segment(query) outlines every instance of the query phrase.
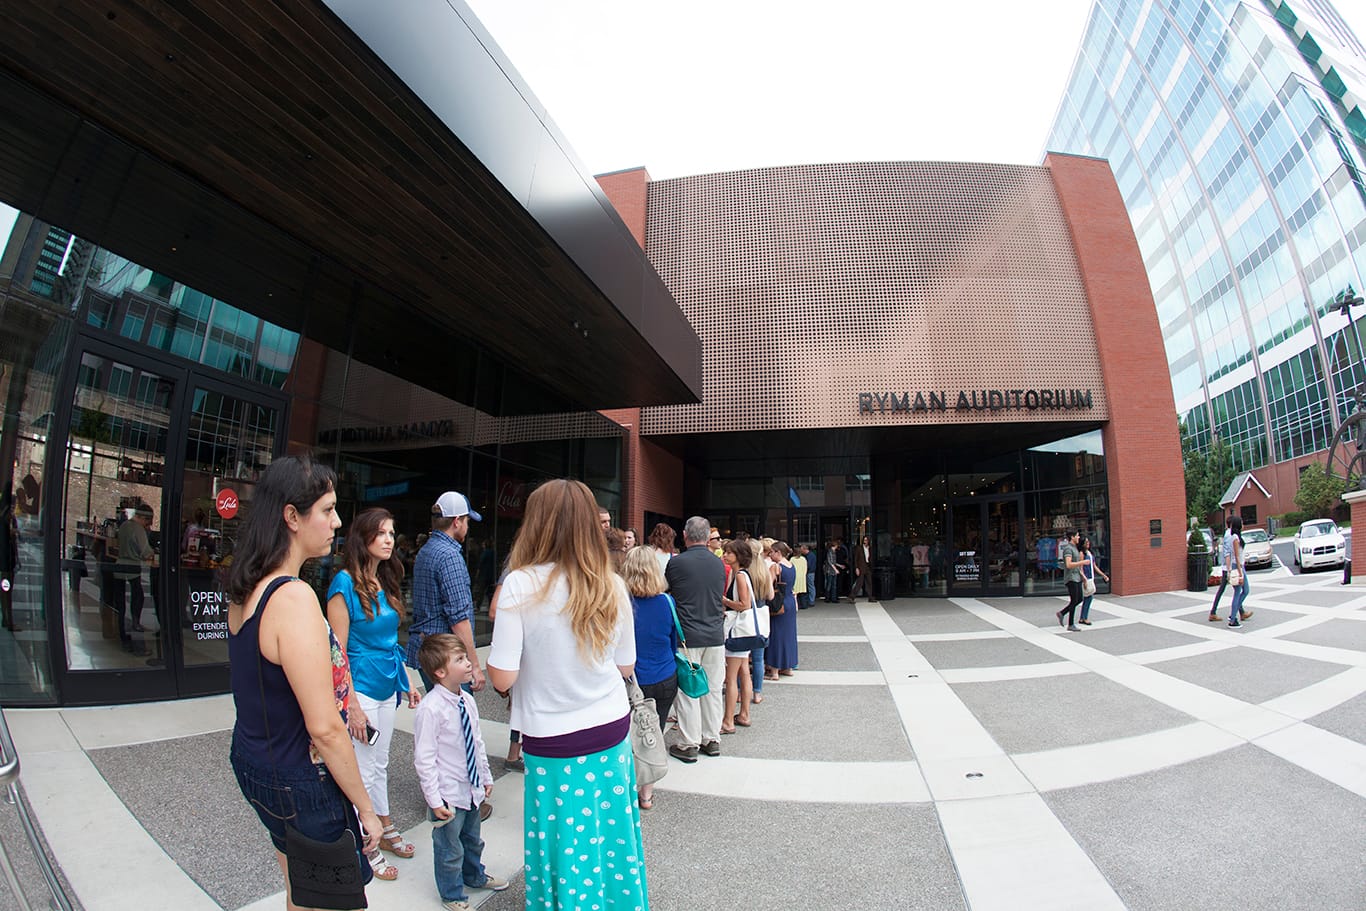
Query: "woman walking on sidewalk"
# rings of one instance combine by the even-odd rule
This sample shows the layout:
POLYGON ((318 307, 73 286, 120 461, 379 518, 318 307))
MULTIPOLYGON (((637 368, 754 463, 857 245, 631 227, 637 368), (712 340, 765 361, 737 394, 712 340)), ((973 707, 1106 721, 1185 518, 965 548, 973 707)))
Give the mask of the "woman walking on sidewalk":
POLYGON ((1234 590, 1233 603, 1230 609, 1228 627, 1237 628, 1241 626, 1241 621, 1251 617, 1252 612, 1242 610, 1249 590, 1247 576, 1244 564, 1244 542, 1241 534, 1243 525, 1241 516, 1233 516, 1228 524, 1231 534, 1231 553, 1226 571, 1226 576, 1234 590))
POLYGON ((1099 567, 1089 538, 1082 536, 1080 547, 1082 557, 1083 593, 1084 597, 1081 606, 1079 623, 1083 625, 1091 625, 1089 618, 1089 612, 1095 593, 1095 577, 1098 575, 1108 583, 1110 579, 1099 567))

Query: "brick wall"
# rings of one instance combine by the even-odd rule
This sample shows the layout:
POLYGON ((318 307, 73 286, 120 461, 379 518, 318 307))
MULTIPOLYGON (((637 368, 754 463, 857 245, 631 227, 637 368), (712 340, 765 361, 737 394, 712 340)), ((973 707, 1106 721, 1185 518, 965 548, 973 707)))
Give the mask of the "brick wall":
MULTIPOLYGON (((1300 510, 1295 501, 1295 496, 1299 488, 1299 474, 1307 466, 1314 463, 1325 464, 1327 459, 1327 452, 1321 452, 1286 461, 1274 463, 1256 471, 1257 478, 1267 487, 1272 497, 1266 508, 1269 515, 1276 515, 1300 510)), ((1260 524, 1265 524, 1264 519, 1260 524)))
POLYGON ((1183 588, 1185 579, 1185 489, 1176 413, 1162 336, 1146 272, 1127 211, 1107 161, 1052 153, 1045 158, 1068 222, 1086 290, 1109 407, 1109 420, 1102 431, 1109 482, 1112 567, 1115 594, 1126 595, 1183 588), (1149 520, 1162 521, 1161 547, 1151 547, 1149 520))
MULTIPOLYGON (((681 459, 654 443, 640 439, 641 408, 601 411, 604 416, 625 428, 627 432, 623 445, 623 501, 620 521, 623 527, 635 527, 643 535, 649 532, 643 528, 644 511, 653 511, 671 515, 682 515, 683 468, 681 459)), ((642 249, 645 239, 649 176, 643 167, 597 176, 599 184, 642 249)))
POLYGON ((645 245, 646 213, 650 178, 647 171, 642 167, 596 176, 597 181, 642 249, 645 245))

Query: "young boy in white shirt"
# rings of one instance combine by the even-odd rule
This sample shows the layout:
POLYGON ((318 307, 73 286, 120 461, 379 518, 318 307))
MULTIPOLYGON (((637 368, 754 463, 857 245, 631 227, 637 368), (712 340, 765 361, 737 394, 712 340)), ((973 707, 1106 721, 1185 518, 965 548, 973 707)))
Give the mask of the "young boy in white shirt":
POLYGON ((432 833, 435 878, 443 907, 451 911, 469 911, 465 887, 502 891, 509 883, 487 874, 481 860, 484 843, 480 836, 479 804, 493 791, 493 781, 480 728, 478 709, 473 697, 460 688, 472 678, 473 669, 463 644, 454 634, 426 635, 417 654, 421 668, 435 684, 418 705, 414 720, 414 762, 433 826, 432 833))

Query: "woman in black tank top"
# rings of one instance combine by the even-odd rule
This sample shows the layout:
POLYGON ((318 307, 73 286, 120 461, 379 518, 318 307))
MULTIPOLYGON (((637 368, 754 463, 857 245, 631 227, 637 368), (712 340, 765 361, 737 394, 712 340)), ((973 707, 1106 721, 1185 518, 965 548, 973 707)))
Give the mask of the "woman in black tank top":
POLYGON ((237 711, 230 760, 243 794, 271 835, 287 883, 289 866, 285 854, 285 823, 318 841, 336 841, 347 829, 354 834, 362 880, 368 882, 372 871, 364 856, 375 849, 382 829, 361 780, 345 718, 351 691, 346 655, 332 636, 312 588, 296 578, 304 560, 329 554, 338 527, 333 471, 307 458, 284 457, 271 464, 260 478, 239 535, 225 583, 229 598, 229 644, 232 690, 237 711))

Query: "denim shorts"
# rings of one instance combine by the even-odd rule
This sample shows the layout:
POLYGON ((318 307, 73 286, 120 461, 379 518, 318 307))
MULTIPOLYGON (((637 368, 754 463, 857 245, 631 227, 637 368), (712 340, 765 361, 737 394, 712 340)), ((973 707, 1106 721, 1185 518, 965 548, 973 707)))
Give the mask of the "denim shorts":
POLYGON ((353 807, 323 765, 277 769, 254 766, 233 749, 230 759, 240 790, 267 829, 276 849, 285 853, 285 827, 287 822, 302 834, 320 841, 335 841, 346 829, 352 832, 356 842, 358 863, 362 870, 362 881, 368 883, 372 877, 371 867, 363 855, 363 841, 358 818, 353 807))

